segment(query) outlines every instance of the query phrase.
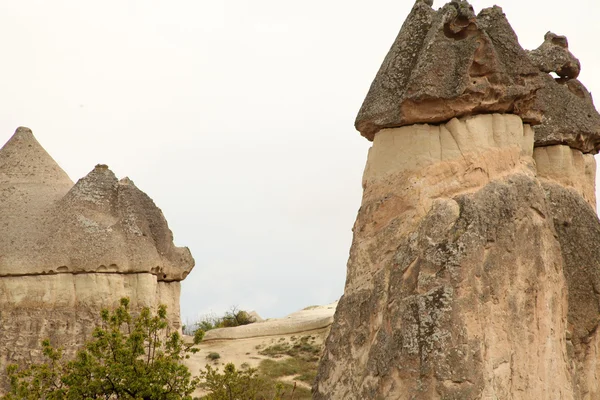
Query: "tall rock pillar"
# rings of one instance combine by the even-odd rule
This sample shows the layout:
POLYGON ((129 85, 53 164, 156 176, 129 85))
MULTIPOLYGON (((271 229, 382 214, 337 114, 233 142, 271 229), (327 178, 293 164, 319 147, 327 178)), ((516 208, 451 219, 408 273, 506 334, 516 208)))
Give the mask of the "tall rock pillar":
POLYGON ((577 80, 579 61, 569 53, 565 38, 549 33, 539 50, 523 51, 499 6, 483 10, 477 15, 466 1, 452 1, 435 12, 427 1, 417 0, 373 83, 358 116, 355 127, 372 143, 363 178, 364 195, 354 228, 344 294, 339 303, 314 388, 314 399, 599 399, 598 326, 600 319, 600 223, 594 211, 594 158, 600 144, 600 120, 587 91, 577 80), (572 117, 560 118, 559 101, 576 106, 572 117), (556 72, 561 78, 554 80, 547 72, 556 72))

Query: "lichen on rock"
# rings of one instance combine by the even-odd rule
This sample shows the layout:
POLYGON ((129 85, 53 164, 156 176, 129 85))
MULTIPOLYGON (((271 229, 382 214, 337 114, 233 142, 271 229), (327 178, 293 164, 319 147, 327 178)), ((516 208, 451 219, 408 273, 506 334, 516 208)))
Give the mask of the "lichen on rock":
POLYGON ((535 124, 540 122, 542 112, 534 107, 534 94, 543 84, 536 68, 520 45, 501 8, 497 7, 486 9, 476 16, 471 5, 464 1, 455 0, 436 11, 423 2, 416 2, 384 61, 370 89, 358 114, 355 125, 362 135, 372 140, 378 130, 421 123, 440 123, 456 117, 487 113, 514 113, 520 116, 525 122, 535 124))

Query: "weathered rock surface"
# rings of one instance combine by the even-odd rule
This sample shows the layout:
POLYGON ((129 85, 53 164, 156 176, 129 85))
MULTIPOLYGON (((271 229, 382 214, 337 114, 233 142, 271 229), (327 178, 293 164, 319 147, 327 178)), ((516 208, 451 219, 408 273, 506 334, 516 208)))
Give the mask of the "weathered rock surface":
POLYGON ((536 99, 537 107, 545 109, 541 124, 535 127, 535 138, 536 146, 565 145, 586 153, 596 154, 600 149, 600 114, 596 111, 591 95, 579 80, 554 79, 548 75, 542 76, 546 82, 545 86, 537 92, 536 99))
POLYGON ((497 7, 486 9, 476 16, 471 6, 465 1, 451 1, 436 12, 425 2, 417 1, 385 59, 369 91, 356 120, 356 127, 362 135, 371 140, 380 129, 423 123, 438 123, 457 117, 486 113, 513 113, 520 116, 526 123, 540 123, 541 111, 535 108, 534 94, 543 84, 538 71, 520 45, 501 8, 497 7))
POLYGON ((541 124, 535 127, 535 138, 536 146, 565 145, 583 152, 595 154, 600 150, 600 115, 594 107, 592 96, 582 83, 577 80, 581 67, 579 60, 569 51, 567 38, 548 32, 545 36, 544 42, 538 49, 528 52, 529 57, 542 73, 541 77, 544 81, 544 85, 536 94, 536 108, 544 110, 541 124), (556 80, 547 74, 553 72, 560 76, 556 80))
POLYGON ((595 156, 598 150, 600 120, 586 89, 576 80, 581 64, 568 50, 566 38, 547 33, 544 45, 525 56, 498 7, 482 11, 475 19, 468 3, 454 0, 437 12, 418 1, 378 74, 357 118, 357 130, 373 141, 363 178, 364 195, 354 228, 344 295, 340 300, 313 390, 315 399, 560 399, 583 400, 600 398, 600 294, 600 222, 595 212, 595 156), (484 68, 484 92, 497 95, 476 97, 466 79, 479 51, 485 48, 494 68, 484 68), (512 98, 499 89, 503 84, 516 90, 512 98), (457 82, 452 91, 445 91, 452 79, 457 82), (555 80, 547 72, 555 72, 561 77, 555 80), (470 37, 477 38, 477 44, 469 45, 470 37), (449 60, 445 70, 440 60, 449 60))
POLYGON ((111 272, 128 273, 145 272, 155 274, 158 280, 179 281, 185 278, 194 264, 188 248, 178 248, 173 245, 173 236, 162 213, 148 196, 137 188, 132 181, 126 178, 118 181, 114 174, 104 165, 99 165, 85 177, 78 181, 64 197, 57 204, 48 220, 48 240, 41 242, 41 266, 50 264, 63 266, 63 270, 75 273, 86 272, 111 272), (60 237, 70 239, 67 241, 53 240, 60 237))
POLYGON ((180 282, 159 282, 152 274, 87 273, 79 274, 63 273, 51 275, 11 276, 0 278, 0 367, 4 371, 7 365, 11 363, 41 360, 41 340, 49 338, 54 345, 63 347, 67 355, 72 355, 84 341, 89 339, 93 330, 99 322, 100 309, 116 307, 121 297, 130 297, 132 310, 164 304, 168 307, 168 317, 171 325, 175 330, 181 327, 179 311, 180 282))
POLYGON ((117 306, 121 297, 129 297, 133 310, 166 304, 172 329, 180 329, 179 304, 180 281, 185 278, 195 264, 188 249, 175 247, 172 234, 163 215, 150 198, 126 178, 119 181, 106 166, 100 165, 75 184, 41 146, 28 128, 18 128, 15 134, 0 151, 0 268, 0 370, 5 370, 7 363, 40 360, 42 339, 49 338, 55 346, 62 346, 70 355, 86 340, 97 323, 101 308, 117 306))
POLYGON ((15 134, 0 151, 0 222, 5 228, 0 240, 0 276, 47 274, 57 273, 108 272, 130 273, 145 272, 155 274, 159 280, 176 281, 184 279, 195 264, 187 248, 178 248, 173 245, 173 236, 161 212, 147 195, 141 191, 127 178, 119 181, 108 167, 101 164, 74 185, 64 172, 39 144, 27 128, 19 128, 15 134))
POLYGON ((581 69, 580 61, 568 50, 568 39, 564 36, 557 35, 551 32, 547 32, 542 45, 536 49, 528 52, 529 57, 536 67, 537 67, 543 72, 548 73, 555 72, 559 77, 567 79, 574 79, 578 77, 581 69))
POLYGON ((557 145, 553 146, 538 147, 534 149, 533 156, 536 163, 537 175, 541 178, 545 178, 559 184, 564 187, 574 189, 595 211, 596 207, 595 184, 596 180, 596 161, 593 155, 589 154, 584 154, 579 150, 574 149, 564 145, 557 145))
POLYGON ((600 248, 598 244, 600 239, 600 224, 594 210, 575 192, 553 182, 543 182, 544 187, 558 240, 560 244, 565 278, 567 282, 568 310, 567 320, 568 328, 566 335, 568 359, 571 363, 571 381, 577 386, 576 399, 600 399, 600 334, 598 329, 600 310, 600 248))
POLYGON ((548 31, 542 46, 529 52, 522 49, 501 8, 496 6, 482 10, 477 16, 465 0, 453 0, 437 11, 433 10, 428 2, 417 1, 393 44, 372 84, 356 119, 355 126, 370 141, 380 129, 427 123, 441 123, 457 117, 489 113, 510 113, 520 116, 524 122, 535 125, 536 146, 567 145, 583 152, 596 154, 600 149, 600 116, 594 107, 591 95, 577 79, 581 69, 580 61, 569 51, 567 38, 548 31), (550 72, 557 73, 559 79, 551 78, 550 72))
POLYGON ((546 177, 538 176, 531 128, 514 115, 479 115, 437 126, 419 125, 383 130, 375 136, 363 178, 365 193, 355 226, 344 296, 340 301, 315 387, 316 399, 432 399, 539 398, 584 399, 587 392, 598 392, 594 356, 597 324, 600 317, 595 281, 600 269, 600 254, 593 243, 600 240, 600 224, 583 190, 573 185, 584 180, 591 184, 589 160, 576 149, 536 149, 537 160, 546 157, 546 166, 562 162, 564 175, 557 169, 546 169, 546 177), (566 218, 569 229, 579 231, 578 235, 559 231, 566 218), (586 264, 577 255, 581 245, 586 246, 586 264))

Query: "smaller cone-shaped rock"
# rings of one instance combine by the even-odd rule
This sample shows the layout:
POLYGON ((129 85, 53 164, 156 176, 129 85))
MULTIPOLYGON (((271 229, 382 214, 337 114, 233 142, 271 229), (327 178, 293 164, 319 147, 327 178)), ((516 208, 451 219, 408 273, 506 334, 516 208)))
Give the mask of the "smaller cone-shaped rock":
POLYGON ((12 271, 19 273, 29 273, 38 251, 36 242, 42 234, 40 227, 43 225, 45 217, 53 206, 57 202, 65 195, 73 184, 69 177, 42 147, 35 138, 29 128, 19 127, 11 138, 0 150, 0 227, 2 231, 0 235, 0 277, 12 271))

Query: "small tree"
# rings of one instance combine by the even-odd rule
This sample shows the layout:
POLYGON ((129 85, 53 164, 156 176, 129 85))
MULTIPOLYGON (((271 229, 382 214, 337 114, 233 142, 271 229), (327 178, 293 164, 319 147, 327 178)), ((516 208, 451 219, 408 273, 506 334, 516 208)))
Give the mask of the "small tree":
POLYGON ((195 333, 193 345, 186 345, 178 332, 168 333, 166 306, 160 305, 155 316, 145 307, 135 319, 129 313, 129 299, 123 297, 118 308, 111 312, 105 309, 101 313, 102 325, 94 330, 92 340, 86 343, 83 349, 78 352, 74 360, 68 362, 63 360, 61 350, 55 350, 47 339, 43 343, 43 353, 49 362, 34 365, 22 370, 13 365, 8 368, 11 388, 5 400, 21 400, 96 399, 191 400, 191 394, 198 384, 198 378, 193 378, 187 367, 182 364, 181 360, 198 351, 194 346, 202 340, 204 332, 200 330, 195 333))
POLYGON ((257 370, 253 368, 242 370, 237 370, 233 363, 227 363, 224 368, 223 373, 220 373, 218 368, 214 369, 209 365, 206 365, 205 370, 201 370, 200 375, 202 380, 200 384, 201 388, 206 390, 210 393, 201 398, 207 400, 254 400, 264 388, 264 381, 257 376, 257 370))
POLYGON ((243 310, 239 310, 236 306, 232 306, 230 311, 226 312, 223 318, 222 317, 221 327, 233 327, 250 324, 256 321, 249 315, 249 313, 243 310))

